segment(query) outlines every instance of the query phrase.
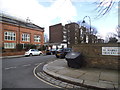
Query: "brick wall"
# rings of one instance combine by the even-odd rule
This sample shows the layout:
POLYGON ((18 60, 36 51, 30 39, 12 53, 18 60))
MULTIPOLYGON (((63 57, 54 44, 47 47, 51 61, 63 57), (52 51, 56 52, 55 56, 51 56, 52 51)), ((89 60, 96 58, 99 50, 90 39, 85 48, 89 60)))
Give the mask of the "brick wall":
POLYGON ((2 56, 11 56, 20 55, 24 55, 25 53, 25 51, 18 51, 20 52, 15 51, 13 52, 8 52, 2 53, 2 56))
POLYGON ((61 31, 63 31, 63 27, 61 23, 59 24, 57 24, 49 27, 49 38, 50 38, 49 42, 54 43, 58 43, 62 42, 63 38, 62 34, 63 36, 63 32, 61 31))
POLYGON ((18 30, 18 27, 14 25, 5 23, 2 23, 2 40, 3 42, 14 43, 18 43, 18 32, 17 34, 18 30), (16 40, 14 41, 10 41, 4 40, 4 32, 6 32, 7 31, 11 31, 16 33, 16 40))
POLYGON ((74 45, 73 47, 73 50, 76 52, 81 52, 84 57, 85 64, 84 65, 84 66, 89 67, 103 68, 110 69, 118 69, 119 64, 120 62, 120 58, 117 57, 119 56, 107 55, 102 55, 102 47, 118 47, 118 44, 82 44, 78 45, 74 45))
POLYGON ((39 44, 43 45, 44 43, 44 32, 42 31, 30 28, 23 27, 16 25, 9 24, 7 23, 0 23, 1 24, 2 24, 2 44, 4 44, 4 42, 9 43, 17 43, 15 44, 22 43, 26 43, 35 44, 39 44), (16 40, 14 41, 4 40, 4 32, 7 31, 11 31, 16 33, 16 40), (26 33, 30 34, 30 42, 24 41, 26 42, 22 41, 22 33, 26 33), (34 42, 34 35, 40 35, 41 37, 41 42, 34 42))

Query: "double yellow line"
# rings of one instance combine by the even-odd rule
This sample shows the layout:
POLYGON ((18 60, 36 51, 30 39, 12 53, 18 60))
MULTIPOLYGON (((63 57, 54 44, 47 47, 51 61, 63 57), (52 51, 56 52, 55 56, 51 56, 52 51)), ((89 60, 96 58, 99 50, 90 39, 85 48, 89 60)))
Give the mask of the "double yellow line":
POLYGON ((34 76, 38 79, 45 83, 57 88, 63 88, 58 86, 57 86, 46 81, 37 76, 37 74, 35 72, 38 67, 42 64, 44 63, 40 63, 34 68, 33 72, 34 76))

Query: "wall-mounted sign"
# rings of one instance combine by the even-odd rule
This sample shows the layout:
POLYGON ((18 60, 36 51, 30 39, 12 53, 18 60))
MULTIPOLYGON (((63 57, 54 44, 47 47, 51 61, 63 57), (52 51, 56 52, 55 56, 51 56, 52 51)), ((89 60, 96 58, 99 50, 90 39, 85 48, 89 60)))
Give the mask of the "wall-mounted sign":
POLYGON ((120 47, 102 47, 102 55, 120 55, 120 47))

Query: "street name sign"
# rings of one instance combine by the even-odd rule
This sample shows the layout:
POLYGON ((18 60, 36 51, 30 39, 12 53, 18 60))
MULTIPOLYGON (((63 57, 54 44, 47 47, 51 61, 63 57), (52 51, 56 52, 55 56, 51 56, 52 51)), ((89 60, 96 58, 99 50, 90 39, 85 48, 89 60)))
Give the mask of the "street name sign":
POLYGON ((120 55, 120 47, 102 47, 102 55, 120 55))

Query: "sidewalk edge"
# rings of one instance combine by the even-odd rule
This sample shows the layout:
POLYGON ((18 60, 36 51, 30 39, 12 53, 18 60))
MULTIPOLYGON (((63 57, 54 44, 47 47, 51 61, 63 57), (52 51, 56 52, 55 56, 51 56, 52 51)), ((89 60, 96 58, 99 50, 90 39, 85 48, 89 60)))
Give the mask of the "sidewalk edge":
POLYGON ((92 85, 89 85, 83 84, 84 80, 80 80, 76 79, 70 77, 57 74, 47 69, 47 65, 49 64, 47 64, 43 66, 43 71, 47 74, 57 79, 59 79, 63 81, 71 83, 77 85, 84 87, 91 88, 95 89, 100 90, 102 89, 107 90, 106 88, 98 87, 94 85, 90 86, 92 85))

